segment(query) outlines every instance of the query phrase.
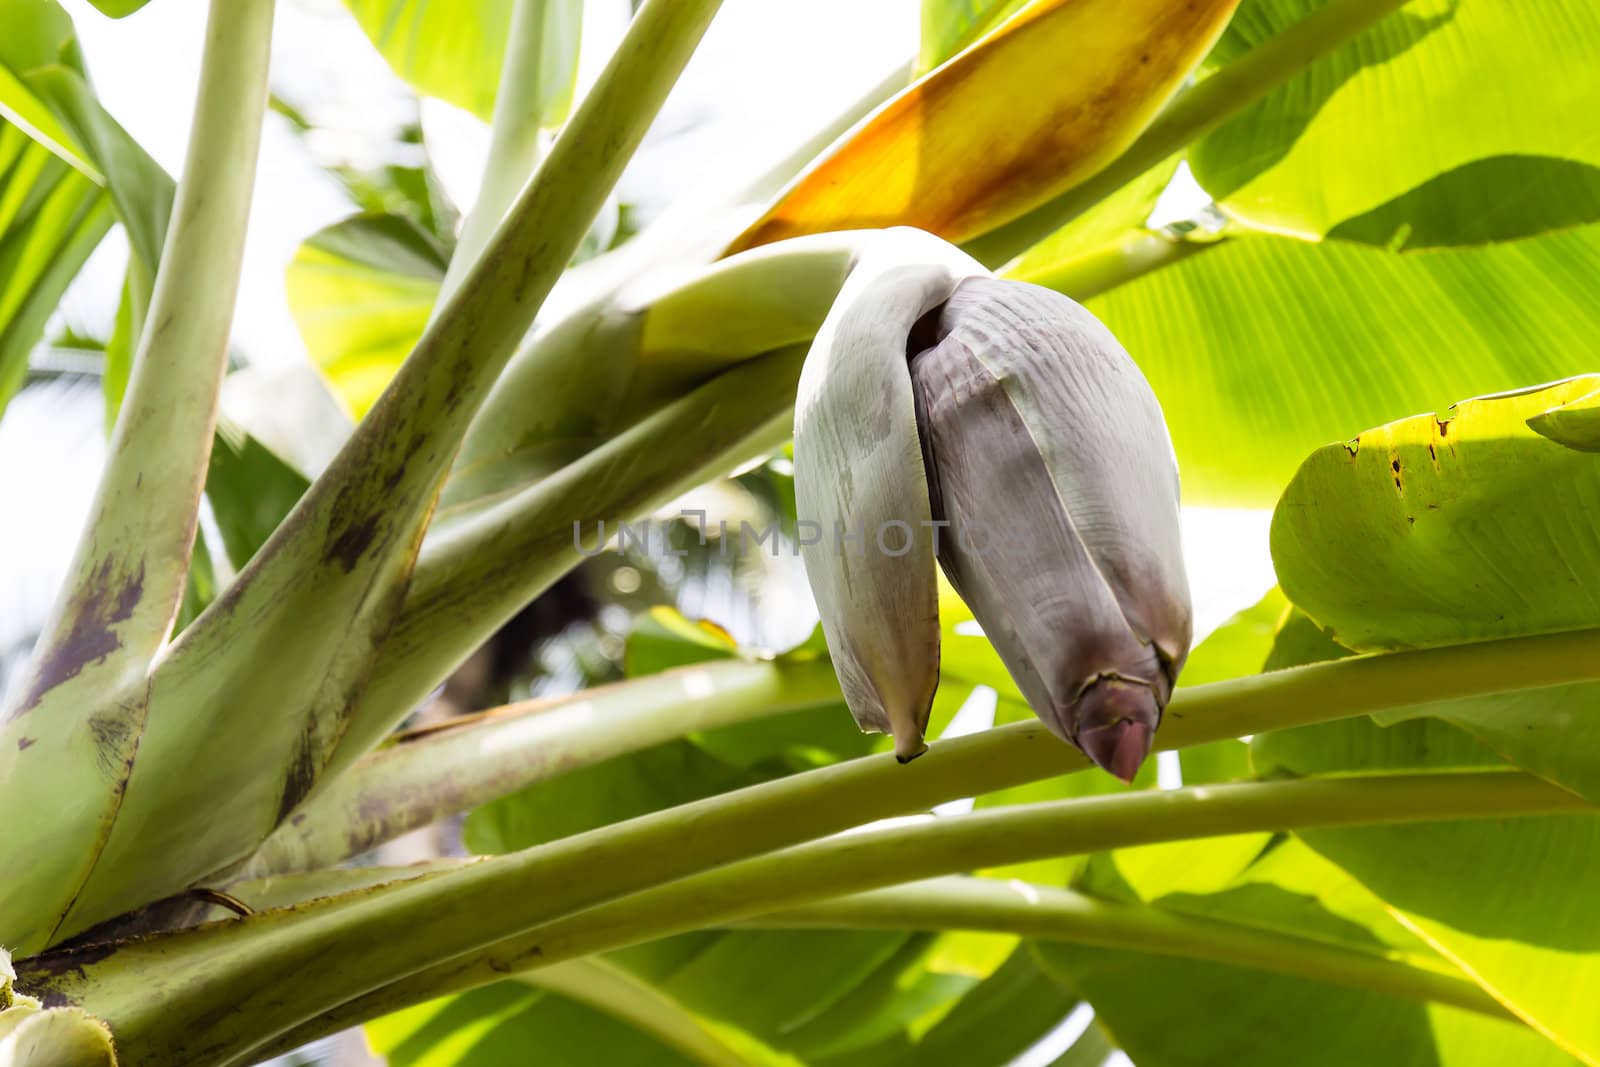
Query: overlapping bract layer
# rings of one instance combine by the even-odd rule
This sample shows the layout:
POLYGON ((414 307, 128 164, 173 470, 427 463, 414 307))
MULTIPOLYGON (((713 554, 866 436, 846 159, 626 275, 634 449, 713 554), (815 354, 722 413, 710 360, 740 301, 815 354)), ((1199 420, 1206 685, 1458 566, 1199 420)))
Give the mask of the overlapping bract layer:
POLYGON ((938 677, 939 628, 933 558, 938 559, 1043 722, 1112 773, 1130 780, 1145 758, 1191 640, 1191 609, 1179 538, 1177 471, 1161 410, 1139 370, 1110 333, 1075 301, 1041 287, 999 280, 947 256, 944 262, 895 267, 845 291, 809 356, 796 415, 796 485, 801 517, 817 525, 802 547, 847 702, 863 728, 893 733, 902 760, 920 753, 938 677))

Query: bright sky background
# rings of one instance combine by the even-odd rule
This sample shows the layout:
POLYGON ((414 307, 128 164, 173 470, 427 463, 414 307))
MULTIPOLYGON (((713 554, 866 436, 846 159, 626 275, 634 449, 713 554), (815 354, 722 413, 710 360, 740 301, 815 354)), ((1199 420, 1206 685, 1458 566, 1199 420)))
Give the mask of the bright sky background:
MULTIPOLYGON (((756 172, 821 127, 915 52, 920 0, 729 0, 619 187, 620 197, 652 216, 711 176, 756 172)), ((234 334, 236 349, 253 364, 285 367, 308 358, 286 306, 284 270, 301 240, 353 211, 344 189, 321 168, 341 161, 369 167, 392 161, 393 131, 414 118, 415 104, 337 0, 281 0, 274 43, 273 89, 321 128, 310 138, 298 137, 277 115, 268 115, 234 334)), ((0 424, 0 497, 15 511, 0 526, 0 655, 39 625, 61 579, 103 456, 99 387, 33 390, 13 402, 0 424)), ((84 0, 60 0, 75 18, 93 81, 109 109, 172 175, 181 173, 207 6, 204 0, 156 0, 136 15, 116 22, 100 15, 84 0)), ((1201 634, 1256 599, 1271 583, 1264 513, 1186 509, 1186 550, 1201 634)), ((475 119, 435 101, 423 109, 424 128, 442 180, 462 207, 470 203, 486 146, 486 131, 475 119)), ((108 332, 127 252, 116 233, 94 258, 63 310, 63 320, 102 336, 108 332)), ((627 18, 627 0, 588 0, 587 45, 602 52, 627 18)), ((1080 1012, 1065 1023, 1052 1051, 1042 1048, 1026 1062, 1048 1063, 1089 1020, 1080 1012)))

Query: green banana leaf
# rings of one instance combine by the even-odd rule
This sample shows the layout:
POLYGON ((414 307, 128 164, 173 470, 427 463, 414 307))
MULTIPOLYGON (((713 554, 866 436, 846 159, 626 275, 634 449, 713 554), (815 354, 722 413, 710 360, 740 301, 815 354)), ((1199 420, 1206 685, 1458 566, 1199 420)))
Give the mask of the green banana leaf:
MULTIPOLYGON (((1420 248, 1504 240, 1600 219, 1600 147, 1591 112, 1600 79, 1593 57, 1600 46, 1600 24, 1586 0, 1559 0, 1513 5, 1467 0, 1434 0, 1406 5, 1349 43, 1335 50, 1195 145, 1189 157, 1198 180, 1235 218, 1267 230, 1313 237, 1327 234, 1383 245, 1420 248), (1485 93, 1488 85, 1517 85, 1515 93, 1485 93)), ((1217 52, 1220 59, 1239 54, 1323 5, 1327 0, 1252 0, 1243 4, 1217 52)))
POLYGON ((365 415, 414 346, 427 323, 448 264, 447 253, 416 223, 399 215, 357 215, 317 232, 300 247, 287 269, 286 278, 290 307, 310 354, 356 417, 365 415))
MULTIPOLYGON (((95 184, 103 187, 129 239, 131 254, 117 325, 107 349, 107 367, 102 379, 106 400, 108 426, 114 421, 128 377, 164 242, 175 190, 174 182, 102 107, 90 84, 71 19, 55 0, 2 0, 0 18, 9 31, 0 44, 0 112, 95 184)), ((142 5, 106 5, 107 14, 125 14, 142 5)), ((0 408, 3 404, 4 356, 0 354, 0 408)), ((66 262, 61 273, 68 282, 77 269, 66 271, 66 262)))
MULTIPOLYGON (((1439 416, 1418 416, 1364 432, 1349 444, 1326 446, 1307 459, 1280 503, 1273 522, 1273 558, 1286 594, 1344 645, 1362 650, 1426 646, 1600 626, 1600 600, 1584 577, 1600 568, 1592 517, 1600 508, 1600 456, 1567 447, 1533 432, 1528 421, 1590 394, 1600 379, 1589 376, 1551 386, 1462 402, 1439 416)), ((1590 797, 1600 797, 1600 728, 1588 711, 1600 695, 1600 686, 1576 685, 1387 712, 1379 720, 1388 724, 1419 715, 1438 716, 1463 727, 1505 757, 1590 797)))
MULTIPOLYGON (((396 73, 420 94, 437 97, 471 112, 487 122, 492 116, 516 0, 471 0, 467 3, 444 0, 346 0, 346 6, 396 73)), ((534 0, 532 7, 540 16, 541 52, 539 72, 544 106, 538 120, 545 127, 560 125, 571 105, 577 71, 578 43, 582 21, 582 0, 534 0)))
POLYGON ((66 290, 114 221, 110 203, 100 188, 27 137, 19 127, 0 121, 0 413, 25 380, 29 355, 41 339, 47 323, 66 290))
POLYGON ((1600 268, 1600 227, 1589 227, 1477 248, 1409 255, 1333 240, 1316 244, 1266 235, 1240 236, 1122 286, 1086 304, 1113 330, 1145 372, 1163 405, 1180 463, 1186 503, 1258 507, 1274 500, 1306 453, 1330 441, 1346 441, 1371 426, 1410 412, 1439 409, 1462 396, 1519 388, 1593 369, 1600 318, 1591 280, 1600 268))
MULTIPOLYGON (((610 963, 690 1013, 777 1055, 805 1063, 862 1062, 865 1055, 921 1055, 966 1033, 958 1020, 942 1031, 940 1025, 1003 964, 1016 942, 963 934, 932 936, 891 931, 742 930, 691 934, 610 954, 610 963)), ((769 778, 801 767, 861 754, 880 742, 859 732, 842 704, 712 731, 558 777, 477 810, 467 819, 466 840, 476 852, 505 852, 769 778)), ((659 609, 644 617, 629 640, 629 670, 646 673, 740 654, 726 635, 659 609)), ((1015 1043, 1025 1047, 1057 1021, 1029 1016, 1015 1043)), ((813 641, 788 654, 816 655, 813 641)))
MULTIPOLYGON (((1597 875, 1600 817, 1575 815, 1500 822, 1486 820, 1300 833, 1300 839, 1345 870, 1381 899, 1410 930, 1468 971, 1503 1003, 1573 1054, 1591 1062, 1599 1047, 1595 1014, 1587 1008, 1600 993, 1600 935, 1588 889, 1597 875)), ((1447 771, 1498 764, 1499 758, 1464 732, 1437 720, 1414 720, 1385 728, 1364 719, 1258 736, 1251 750, 1260 773, 1335 773, 1346 770, 1434 768, 1447 771)))
POLYGON ((969 46, 1029 2, 1029 0, 923 0, 921 12, 921 34, 918 58, 918 74, 930 70, 969 46))
MULTIPOLYGON (((1572 1064, 1576 1061, 1529 1028, 1452 1006, 1408 1000, 1375 989, 1352 988, 1311 978, 1198 960, 1164 959, 1137 952, 1042 944, 1035 948, 1048 971, 1093 1005, 1101 1022, 1139 1064, 1343 1064, 1368 1056, 1380 1056, 1383 1064, 1486 1065, 1499 1063, 1572 1064)), ((1078 888, 1110 899, 1145 899, 1155 907, 1403 960, 1425 969, 1449 971, 1450 965, 1385 910, 1384 902, 1340 869, 1295 839, 1280 839, 1230 877, 1202 890, 1181 888, 1149 897, 1127 878, 1124 850, 1096 859, 1078 888)))

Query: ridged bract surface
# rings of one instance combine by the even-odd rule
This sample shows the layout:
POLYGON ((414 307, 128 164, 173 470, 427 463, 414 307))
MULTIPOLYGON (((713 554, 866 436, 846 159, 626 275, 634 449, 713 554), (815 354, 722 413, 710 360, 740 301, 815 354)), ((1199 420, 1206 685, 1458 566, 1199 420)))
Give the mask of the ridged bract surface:
POLYGON ((1191 608, 1179 537, 1177 470, 1159 405, 1136 366, 1109 331, 1075 301, 1042 287, 986 278, 964 280, 939 313, 929 348, 911 363, 937 514, 951 524, 941 539, 939 560, 1035 709, 1051 728, 1105 765, 1117 757, 1116 737, 1104 753, 1093 752, 1093 732, 1127 721, 1145 729, 1135 740, 1145 749, 1191 642, 1191 608))

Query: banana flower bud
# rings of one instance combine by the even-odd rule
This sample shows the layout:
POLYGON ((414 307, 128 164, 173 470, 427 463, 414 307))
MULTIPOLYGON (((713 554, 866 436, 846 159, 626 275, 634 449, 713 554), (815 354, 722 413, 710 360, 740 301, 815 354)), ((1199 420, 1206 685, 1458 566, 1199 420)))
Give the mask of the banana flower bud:
POLYGON ((820 535, 801 539, 804 561, 845 698, 862 729, 891 733, 902 762, 920 753, 940 670, 936 559, 995 647, 1020 690, 1047 727, 1111 773, 1130 782, 1145 758, 1192 639, 1191 609, 1179 538, 1179 491, 1176 464, 1160 407, 1138 368, 1107 329, 1077 302, 1046 288, 992 277, 952 248, 931 263, 857 268, 818 334, 802 372, 794 422, 798 512, 820 535))

